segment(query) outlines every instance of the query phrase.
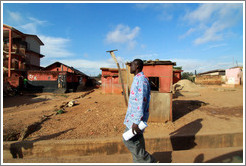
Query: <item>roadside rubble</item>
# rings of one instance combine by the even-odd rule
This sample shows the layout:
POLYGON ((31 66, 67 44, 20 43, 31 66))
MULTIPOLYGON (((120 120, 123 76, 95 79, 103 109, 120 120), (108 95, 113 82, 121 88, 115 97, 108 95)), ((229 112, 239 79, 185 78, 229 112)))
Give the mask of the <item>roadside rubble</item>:
POLYGON ((78 99, 83 98, 93 92, 95 91, 93 90, 91 90, 81 95, 76 97, 71 100, 63 102, 61 105, 57 105, 53 106, 55 107, 54 113, 47 115, 42 115, 42 117, 37 121, 23 128, 18 131, 14 131, 7 133, 9 134, 4 135, 4 141, 22 141, 29 137, 28 136, 42 128, 42 124, 46 121, 51 119, 53 115, 54 116, 59 115, 67 112, 66 109, 68 107, 73 107, 77 105, 78 105, 78 99))

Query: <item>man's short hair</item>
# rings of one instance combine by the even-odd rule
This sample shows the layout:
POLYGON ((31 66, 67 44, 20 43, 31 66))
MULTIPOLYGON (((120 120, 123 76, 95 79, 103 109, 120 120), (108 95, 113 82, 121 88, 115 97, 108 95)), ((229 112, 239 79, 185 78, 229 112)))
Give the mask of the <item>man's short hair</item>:
POLYGON ((139 70, 142 71, 143 67, 143 61, 140 59, 134 59, 133 61, 137 63, 139 70))

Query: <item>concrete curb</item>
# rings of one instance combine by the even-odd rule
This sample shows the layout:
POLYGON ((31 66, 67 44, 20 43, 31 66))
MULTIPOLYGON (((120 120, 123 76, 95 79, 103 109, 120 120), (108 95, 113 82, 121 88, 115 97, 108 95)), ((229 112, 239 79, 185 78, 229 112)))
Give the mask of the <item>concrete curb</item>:
MULTIPOLYGON (((103 155, 124 154, 129 152, 124 145, 121 139, 107 140, 87 140, 79 139, 77 140, 45 140, 33 141, 11 142, 3 142, 3 158, 6 159, 16 158, 35 157, 39 157, 74 156, 72 155, 80 156, 99 155, 103 155)), ((224 133, 226 134, 206 135, 198 135, 174 136, 170 136, 159 138, 145 138, 146 150, 150 152, 159 152, 164 151, 183 150, 196 149, 215 148, 238 147, 243 146, 243 133, 224 133)))

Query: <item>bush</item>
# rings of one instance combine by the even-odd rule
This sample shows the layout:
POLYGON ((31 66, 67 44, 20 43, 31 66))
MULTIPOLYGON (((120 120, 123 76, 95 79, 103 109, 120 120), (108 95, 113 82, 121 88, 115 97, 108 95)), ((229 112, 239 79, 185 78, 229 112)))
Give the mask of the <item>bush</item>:
POLYGON ((194 76, 193 78, 193 73, 191 72, 183 72, 181 75, 181 79, 187 79, 193 82, 194 82, 195 78, 194 76))

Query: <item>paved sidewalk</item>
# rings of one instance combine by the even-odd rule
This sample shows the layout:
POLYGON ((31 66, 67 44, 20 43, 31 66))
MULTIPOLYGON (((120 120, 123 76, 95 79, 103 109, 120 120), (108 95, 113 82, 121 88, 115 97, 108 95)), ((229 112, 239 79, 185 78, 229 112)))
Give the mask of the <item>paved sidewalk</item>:
MULTIPOLYGON (((202 149, 187 150, 177 151, 155 152, 151 154, 161 163, 202 163, 206 162, 213 163, 243 163, 243 147, 231 147, 229 148, 202 149)), ((65 156, 59 157, 59 156, 40 158, 28 158, 19 159, 21 158, 15 159, 4 159, 3 162, 6 163, 132 163, 132 158, 130 153, 125 154, 107 155, 82 156, 65 156)))

